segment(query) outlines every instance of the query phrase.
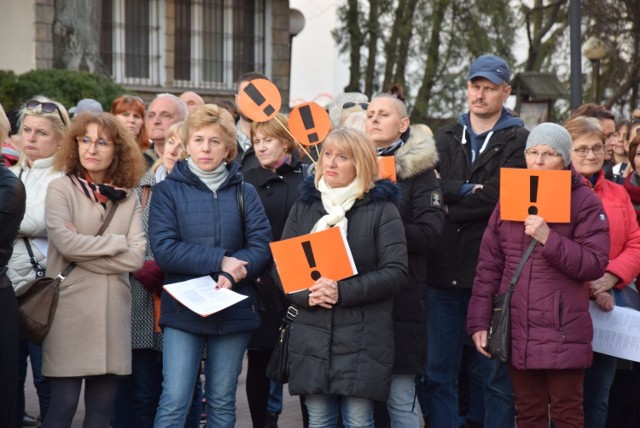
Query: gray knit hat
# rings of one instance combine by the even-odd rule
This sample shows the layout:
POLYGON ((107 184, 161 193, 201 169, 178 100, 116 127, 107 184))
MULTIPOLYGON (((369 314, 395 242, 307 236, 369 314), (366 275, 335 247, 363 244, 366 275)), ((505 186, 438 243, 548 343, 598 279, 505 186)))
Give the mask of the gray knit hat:
POLYGON ((526 149, 534 147, 538 145, 546 145, 553 149, 562 156, 565 168, 569 165, 571 158, 572 140, 568 131, 563 127, 554 123, 546 122, 535 126, 529 135, 526 144, 526 149))

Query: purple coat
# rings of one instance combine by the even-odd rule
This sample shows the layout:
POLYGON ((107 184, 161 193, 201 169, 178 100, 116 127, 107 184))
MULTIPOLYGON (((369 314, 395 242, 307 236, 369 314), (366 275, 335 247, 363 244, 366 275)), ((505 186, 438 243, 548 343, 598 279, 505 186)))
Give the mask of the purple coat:
MULTIPOLYGON (((589 311, 589 288, 587 281, 598 279, 604 274, 608 259, 609 245, 608 223, 600 200, 573 171, 572 176, 571 209, 571 222, 566 224, 555 223, 550 225, 550 234, 545 245, 537 245, 523 269, 515 288, 511 303, 512 346, 511 363, 516 369, 577 369, 589 367, 592 361, 592 343, 593 329, 589 311)), ((483 237, 467 318, 467 332, 471 335, 477 331, 488 330, 492 309, 492 297, 504 293, 514 272, 530 242, 530 238, 524 234, 523 222, 501 221, 499 204, 493 213, 483 237)))

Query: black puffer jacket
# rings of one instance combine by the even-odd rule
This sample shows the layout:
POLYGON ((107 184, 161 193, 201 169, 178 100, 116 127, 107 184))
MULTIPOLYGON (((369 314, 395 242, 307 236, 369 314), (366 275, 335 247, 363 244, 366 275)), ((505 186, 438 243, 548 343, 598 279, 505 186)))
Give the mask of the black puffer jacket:
POLYGON ((443 234, 439 245, 430 252, 427 260, 428 280, 429 285, 457 288, 472 288, 482 236, 499 197, 499 176, 501 167, 518 168, 525 168, 524 151, 528 132, 519 120, 520 125, 498 129, 491 135, 484 150, 472 166, 470 162, 470 137, 468 133, 463 137, 464 127, 459 123, 448 125, 438 130, 435 136, 439 159, 437 169, 441 177, 440 183, 448 213, 445 219, 443 234), (461 186, 468 183, 483 184, 483 188, 463 198, 460 193, 461 186))
POLYGON ((439 245, 444 219, 442 197, 438 180, 434 170, 438 157, 433 138, 418 126, 411 126, 409 139, 392 154, 395 158, 397 184, 401 189, 400 212, 405 228, 408 251, 409 280, 398 291, 394 296, 394 334, 396 350, 394 364, 394 374, 404 375, 424 373, 426 351, 426 306, 425 297, 427 274, 426 263, 427 251, 439 245))
MULTIPOLYGON (((398 194, 397 187, 387 180, 381 180, 347 212, 348 226, 347 237, 359 275, 338 282, 341 301, 330 310, 308 306, 308 291, 289 294, 290 299, 300 311, 290 328, 289 357, 290 366, 289 391, 293 395, 332 394, 385 401, 388 395, 394 356, 392 311, 393 295, 399 285, 407 281, 407 253, 404 229, 396 204, 398 194)), ((313 178, 309 177, 303 184, 301 198, 292 209, 282 237, 288 238, 309 233, 314 225, 325 213, 320 197, 313 183, 313 178)))
POLYGON ((25 210, 26 192, 23 184, 18 177, 2 164, 0 167, 0 199, 2 203, 0 210, 0 220, 2 223, 2 231, 0 234, 0 288, 10 287, 11 283, 7 275, 7 265, 11 257, 13 247, 13 243, 17 235, 25 210))

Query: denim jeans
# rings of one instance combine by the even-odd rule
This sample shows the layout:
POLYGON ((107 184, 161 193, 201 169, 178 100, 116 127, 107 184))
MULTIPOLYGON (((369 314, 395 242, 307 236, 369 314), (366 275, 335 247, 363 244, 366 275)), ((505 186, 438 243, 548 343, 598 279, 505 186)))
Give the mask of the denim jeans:
POLYGON ((155 421, 155 428, 173 428, 183 426, 192 398, 204 345, 207 344, 208 354, 205 364, 205 394, 207 405, 207 426, 219 428, 234 427, 236 419, 235 410, 236 393, 238 378, 242 368, 242 360, 252 333, 246 332, 224 335, 198 335, 167 327, 164 331, 163 346, 163 389, 155 421))
POLYGON ((391 379, 391 386, 386 405, 392 427, 418 427, 420 423, 418 411, 419 406, 416 399, 416 392, 415 375, 393 375, 391 379))
POLYGON ((269 388, 269 399, 267 405, 267 411, 273 413, 280 414, 283 409, 283 385, 270 379, 269 388))
POLYGON ((491 359, 487 358, 476 351, 483 382, 484 390, 484 427, 507 428, 513 428, 515 419, 515 398, 513 392, 507 364, 497 359, 491 359))
POLYGON ((585 371, 584 390, 584 408, 585 428, 604 428, 607 420, 608 408, 609 394, 616 372, 616 358, 605 354, 594 352, 592 366, 585 371))
MULTIPOLYGON (((18 382, 17 408, 19 417, 18 419, 21 425, 25 410, 25 383, 27 376, 27 358, 30 358, 33 381, 38 396, 40 416, 43 421, 47 413, 51 399, 51 395, 49 381, 41 375, 42 361, 42 346, 34 344, 20 337, 19 345, 18 382)), ((35 417, 39 415, 31 415, 35 417)))
POLYGON ((374 424, 373 412, 374 402, 368 399, 352 397, 332 395, 305 395, 305 402, 309 416, 309 428, 335 428, 338 424, 338 420, 340 413, 342 414, 343 428, 372 428, 374 424))
POLYGON ((142 428, 153 428, 155 416, 162 390, 162 353, 151 349, 133 349, 132 354, 132 373, 130 377, 121 379, 119 385, 114 404, 113 428, 127 428, 131 427, 142 428))

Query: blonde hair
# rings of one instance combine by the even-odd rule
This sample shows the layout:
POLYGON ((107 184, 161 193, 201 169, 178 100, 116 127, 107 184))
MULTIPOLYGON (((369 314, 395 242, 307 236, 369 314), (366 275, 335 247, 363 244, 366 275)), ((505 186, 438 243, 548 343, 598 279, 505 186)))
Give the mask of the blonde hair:
POLYGON ((113 143, 115 147, 114 158, 106 174, 106 182, 118 187, 131 188, 137 186, 147 166, 138 145, 133 136, 119 119, 109 113, 97 113, 85 112, 75 118, 68 131, 64 136, 60 147, 54 161, 54 170, 83 177, 85 170, 80 161, 79 148, 77 138, 85 135, 87 128, 89 124, 97 124, 100 133, 113 143))
POLYGON ((606 138, 605 133, 598 119, 594 117, 579 116, 568 119, 564 124, 565 129, 569 132, 572 140, 576 139, 583 136, 597 136, 603 144, 606 138))
POLYGON ((59 140, 62 138, 65 132, 71 124, 67 110, 64 105, 52 99, 42 96, 35 96, 29 101, 34 100, 38 101, 40 104, 31 109, 27 109, 26 105, 28 102, 20 110, 18 123, 21 130, 25 116, 32 116, 43 117, 49 119, 53 126, 54 131, 59 140), (50 113, 42 111, 42 103, 51 103, 56 105, 57 109, 50 113))
POLYGON ((223 142, 228 150, 228 154, 224 161, 228 162, 233 161, 237 153, 237 145, 235 124, 232 115, 226 109, 214 104, 206 104, 197 108, 189 114, 184 122, 183 139, 184 144, 187 145, 192 133, 206 126, 213 125, 218 125, 222 131, 223 137, 223 142))
POLYGON ((3 108, 1 102, 0 105, 0 143, 6 139, 7 138, 10 131, 11 127, 10 123, 3 108))
POLYGON ((281 113, 277 113, 275 117, 265 122, 252 122, 251 127, 250 136, 252 145, 253 145, 253 141, 257 132, 261 132, 263 135, 272 137, 278 139, 287 153, 299 150, 293 138, 288 131, 288 117, 281 113))
POLYGON ((361 197, 373 187, 379 172, 378 167, 377 154, 373 143, 369 141, 365 134, 357 129, 349 128, 338 128, 330 132, 324 141, 316 169, 315 178, 316 187, 322 175, 324 158, 324 154, 327 149, 332 148, 341 152, 353 159, 356 171, 356 176, 360 181, 361 187, 357 198, 361 197))
MULTIPOLYGON (((180 144, 181 152, 178 160, 182 160, 186 158, 186 154, 185 139, 183 138, 184 126, 184 122, 183 121, 172 124, 166 131, 165 148, 166 146, 166 141, 176 137, 180 138, 180 144)), ((151 168, 152 172, 155 173, 159 167, 163 162, 162 158, 158 158, 154 163, 151 168)))

